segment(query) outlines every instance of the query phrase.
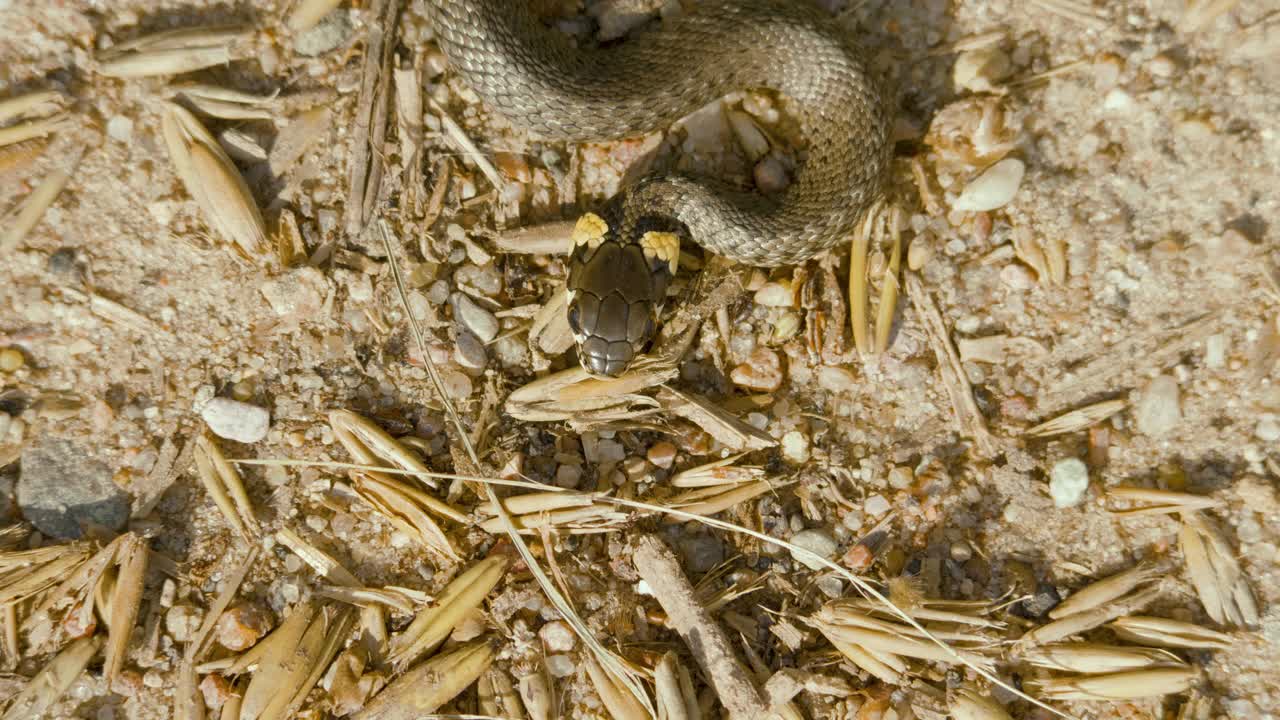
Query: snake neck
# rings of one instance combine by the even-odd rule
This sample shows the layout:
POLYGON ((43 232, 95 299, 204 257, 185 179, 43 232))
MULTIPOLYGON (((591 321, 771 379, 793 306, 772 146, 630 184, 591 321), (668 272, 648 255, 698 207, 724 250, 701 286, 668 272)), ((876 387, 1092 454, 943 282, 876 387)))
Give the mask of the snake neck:
POLYGON ((613 48, 575 49, 566 37, 546 30, 521 0, 428 0, 440 46, 471 87, 511 122, 543 137, 573 141, 607 140, 665 129, 678 119, 733 91, 769 88, 785 96, 806 140, 808 156, 788 192, 776 203, 714 183, 681 177, 656 178, 624 192, 622 203, 652 213, 664 213, 686 226, 697 241, 717 253, 758 265, 793 264, 841 242, 877 197, 888 159, 888 118, 880 86, 872 80, 857 49, 834 22, 799 0, 709 0, 655 32, 642 32, 613 48))

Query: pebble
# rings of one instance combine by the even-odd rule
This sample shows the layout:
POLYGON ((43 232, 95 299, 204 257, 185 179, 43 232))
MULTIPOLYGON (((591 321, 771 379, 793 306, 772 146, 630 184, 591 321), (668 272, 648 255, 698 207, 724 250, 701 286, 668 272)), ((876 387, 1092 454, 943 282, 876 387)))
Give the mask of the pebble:
POLYGON ((319 315, 330 286, 327 277, 316 268, 303 267, 263 284, 260 291, 277 316, 304 320, 319 315))
POLYGON ((165 626, 168 633, 176 642, 189 642, 198 630, 203 620, 203 612, 198 608, 185 604, 177 604, 167 610, 165 617, 165 626))
POLYGON ((1088 467, 1083 461, 1077 458, 1065 458, 1055 463, 1050 474, 1049 491, 1057 508, 1066 508, 1075 506, 1081 503, 1087 490, 1089 483, 1088 467))
POLYGON ((781 280, 766 283, 755 292, 754 301, 757 305, 769 307, 794 307, 796 299, 792 284, 789 280, 781 280))
POLYGON ((1025 163, 1015 158, 1006 158, 989 168, 968 184, 953 204, 953 209, 968 212, 978 212, 994 210, 1003 207, 1013 199, 1017 192, 1025 174, 1025 163))
POLYGON ((455 400, 463 400, 469 397, 474 389, 472 381, 465 373, 453 368, 441 368, 440 373, 441 381, 450 397, 455 400))
POLYGON ((209 401, 200 411, 200 415, 213 433, 222 438, 248 444, 259 442, 266 437, 270 424, 270 413, 264 408, 223 397, 216 397, 209 401))
POLYGON ((933 254, 933 247, 932 243, 925 239, 920 237, 916 237, 911 240, 908 248, 907 259, 909 270, 918 271, 925 267, 932 258, 933 254))
POLYGON ((131 119, 126 116, 120 115, 115 115, 107 123, 106 128, 108 136, 117 142, 126 143, 131 141, 133 129, 133 123, 131 119))
POLYGON ((701 534, 690 537, 685 537, 677 544, 687 570, 692 573, 703 573, 708 572, 723 562, 725 558, 725 549, 723 543, 713 535, 701 534))
POLYGON ((497 337, 499 330, 499 323, 496 317, 491 313, 477 304, 468 296, 462 293, 455 292, 451 298, 455 316, 459 323, 469 330, 482 342, 487 344, 497 337))
POLYGON ((824 366, 817 369, 818 384, 823 389, 835 393, 851 393, 856 386, 857 379, 853 372, 841 367, 824 366))
POLYGON ((863 513, 855 508, 847 511, 841 520, 842 524, 849 530, 856 533, 861 530, 865 523, 865 519, 863 513))
POLYGON ((891 504, 882 496, 878 494, 868 497, 864 502, 863 510, 866 514, 872 516, 880 516, 886 513, 891 509, 891 504))
POLYGON ((231 697, 233 693, 231 682, 223 676, 217 673, 209 673, 201 682, 199 686, 206 706, 212 710, 219 710, 231 697))
POLYGON ((686 130, 686 138, 682 146, 683 152, 691 154, 696 153, 715 154, 724 151, 729 130, 723 111, 723 104, 719 99, 685 117, 680 124, 686 130))
POLYGON ((770 349, 762 347, 757 349, 751 354, 746 362, 734 368, 730 376, 732 381, 737 385, 753 390, 772 392, 780 388, 783 380, 781 361, 777 353, 770 349))
POLYGON ((1160 375, 1150 381, 1141 393, 1135 408, 1135 421, 1139 432, 1152 437, 1159 437, 1168 433, 1176 427, 1181 419, 1179 388, 1176 380, 1168 375, 1160 375))
POLYGON ((914 480, 914 472, 909 466, 895 466, 889 472, 887 478, 890 487, 899 490, 905 490, 911 487, 914 480))
POLYGON ((557 678, 562 678, 571 676, 576 672, 577 664, 571 656, 562 654, 550 655, 545 657, 545 667, 552 677, 557 678))
POLYGON ((1172 77, 1177 73, 1179 68, 1177 62, 1172 56, 1162 53, 1155 56, 1147 63, 1146 68, 1152 76, 1166 79, 1172 77))
POLYGON ((1000 276, 1002 282, 1008 287, 1013 290, 1021 291, 1029 289, 1036 284, 1036 279, 1034 274, 1031 270, 1020 264, 1015 263, 1007 265, 1001 269, 1000 276))
POLYGON ((333 11, 324 16, 315 26, 297 35, 293 41, 294 50, 300 55, 312 57, 324 54, 343 45, 354 30, 349 12, 344 11, 333 11))
POLYGON ((1021 604, 1024 612, 1029 616, 1035 618, 1042 618, 1061 602, 1061 597, 1053 585, 1046 583, 1038 583, 1032 596, 1021 604))
POLYGON ((250 648, 270 630, 273 624, 270 612, 264 607, 256 603, 241 603, 229 608, 219 617, 215 627, 215 635, 217 642, 227 649, 238 652, 250 648))
POLYGON ((572 651, 576 644, 576 635, 567 622, 560 620, 545 623, 540 629, 538 633, 547 651, 553 653, 566 653, 572 651))
POLYGON ((677 452, 677 448, 673 443, 666 441, 660 441, 649 448, 646 455, 647 460, 654 465, 665 470, 669 469, 673 466, 677 452))
POLYGON ((802 464, 810 458, 810 441, 806 434, 796 430, 785 433, 782 439, 782 455, 789 462, 795 464, 802 464))
POLYGON ((568 464, 562 464, 557 469, 555 479, 555 483, 558 487, 565 488, 577 488, 582 476, 582 470, 579 466, 568 464))
POLYGON ((454 357, 458 365, 465 368, 476 370, 483 369, 487 363, 487 354, 484 344, 470 332, 464 330, 457 334, 454 350, 454 357))
POLYGON ((0 372, 9 373, 15 372, 23 367, 25 363, 25 357, 21 351, 15 348, 6 348, 0 351, 0 372))
POLYGON ((82 524, 96 524, 115 531, 123 530, 128 521, 131 507, 128 496, 113 483, 111 468, 94 457, 88 449, 66 440, 45 436, 26 448, 22 454, 20 475, 17 482, 17 503, 23 516, 44 534, 61 539, 80 539, 82 524))
MULTIPOLYGON (((821 557, 829 560, 834 557, 838 546, 834 538, 826 531, 814 529, 807 529, 796 533, 790 539, 791 544, 807 550, 821 557)), ((798 562, 814 570, 822 570, 825 566, 806 557, 802 557, 792 551, 792 557, 798 562)))
POLYGON ((785 165, 775 156, 771 154, 763 158, 753 168, 753 178, 758 189, 764 194, 768 195, 781 193, 789 187, 791 179, 785 165))
POLYGON ((952 560, 958 563, 964 563, 973 557, 973 549, 967 542, 961 541, 950 544, 949 553, 952 560))

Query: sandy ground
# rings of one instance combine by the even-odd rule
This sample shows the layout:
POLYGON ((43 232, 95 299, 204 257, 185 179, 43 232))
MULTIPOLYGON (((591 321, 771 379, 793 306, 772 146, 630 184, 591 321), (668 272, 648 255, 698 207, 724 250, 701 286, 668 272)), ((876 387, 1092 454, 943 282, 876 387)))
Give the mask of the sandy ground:
MULTIPOLYGON (((675 382, 725 404, 752 392, 729 379, 762 346, 782 360, 783 383, 747 421, 806 446, 784 458, 774 449, 749 458, 796 485, 725 513, 730 519, 784 539, 814 529, 846 551, 882 517, 884 501, 897 513, 870 577, 915 573, 926 594, 965 600, 1059 593, 1151 557, 1171 568, 1151 612, 1213 626, 1185 575, 1173 515, 1118 519, 1105 511, 1104 490, 1119 483, 1169 488, 1220 498, 1212 512, 1238 556, 1262 611, 1260 626, 1237 632, 1229 649, 1186 656, 1205 671, 1199 689, 1217 717, 1256 718, 1280 715, 1280 501, 1276 491, 1280 408, 1276 222, 1280 212, 1280 42, 1256 30, 1280 2, 1245 2, 1193 33, 1180 28, 1181 0, 1118 0, 1081 19, 1044 9, 1064 2, 864 2, 832 19, 866 40, 874 65, 893 86, 899 139, 892 186, 927 291, 942 313, 995 450, 984 458, 960 423, 914 301, 904 293, 888 352, 864 359, 812 358, 802 334, 778 340, 779 313, 742 294, 720 324, 709 322, 675 382), (979 94, 1001 108, 1027 172, 1013 201, 986 214, 947 211, 980 167, 951 167, 924 135, 941 109, 979 94), (993 32, 1008 67, 984 95, 954 85, 955 47, 993 32), (1090 431, 1028 439, 1025 429, 1074 408, 1112 398, 1129 404, 1090 431), (1090 486, 1078 506, 1057 508, 1047 490, 1052 467, 1067 457, 1088 461, 1090 486), (1052 284, 1012 251, 1014 239, 1064 248, 1065 282, 1052 284), (995 358, 964 341, 1007 335, 995 358)), ((19 481, 19 450, 58 437, 105 464, 137 513, 143 499, 159 495, 155 510, 130 522, 175 564, 178 602, 206 608, 236 543, 193 473, 157 473, 156 461, 203 429, 198 411, 211 396, 233 396, 271 411, 271 431, 252 447, 227 443, 230 456, 347 460, 324 420, 330 408, 352 408, 397 433, 423 437, 433 469, 453 471, 457 441, 431 389, 376 235, 346 236, 341 223, 366 16, 355 10, 349 27, 328 28, 335 47, 314 57, 295 53, 277 7, 193 3, 0 3, 0 97, 48 87, 66 92, 78 129, 56 136, 37 161, 0 171, 5 209, 82 147, 86 151, 66 190, 27 239, 0 259, 0 347, 21 350, 24 367, 1 376, 6 412, 26 425, 3 439, 5 488, 19 481), (168 79, 115 80, 94 74, 93 52, 149 30, 243 21, 264 29, 259 48, 242 60, 192 77, 242 90, 311 98, 276 108, 281 125, 310 104, 327 104, 333 119, 299 165, 273 179, 260 163, 240 163, 269 219, 292 210, 317 267, 286 269, 267 259, 243 260, 210 231, 168 162, 155 109, 168 79)), ((650 150, 659 165, 708 169, 745 180, 753 170, 718 112, 658 139, 577 148, 534 141, 495 117, 441 68, 418 1, 404 13, 398 58, 423 68, 427 89, 508 176, 498 192, 472 164, 457 161, 442 216, 428 223, 404 201, 404 152, 390 139, 383 206, 409 263, 410 301, 493 468, 522 452, 529 477, 592 488, 613 482, 640 497, 662 497, 669 471, 643 460, 661 436, 637 430, 581 438, 560 424, 517 423, 499 412, 505 395, 534 377, 521 314, 508 312, 480 370, 459 365, 451 292, 463 286, 491 312, 536 306, 549 298, 564 261, 494 252, 495 231, 576 216, 613 192, 636 156, 650 150)), ((343 476, 323 468, 253 469, 243 471, 263 528, 291 527, 336 556, 365 583, 437 590, 456 568, 419 549, 350 494, 343 476)), ((691 526, 668 533, 695 576, 730 558, 734 581, 770 569, 765 591, 733 604, 769 670, 823 660, 816 636, 799 651, 782 646, 758 605, 804 612, 844 588, 757 541, 691 526)), ((564 536, 558 545, 589 624, 639 648, 632 585, 610 563, 621 539, 564 536)), ((74 685, 56 717, 166 717, 179 645, 158 629, 154 657, 130 666, 150 681, 133 696, 107 694, 95 670, 74 685)), ((506 584, 493 608, 511 638, 503 664, 518 670, 538 661, 533 632, 554 615, 526 577, 506 584)), ((243 592, 279 611, 315 586, 314 574, 271 542, 243 592)), ((1160 718, 1180 705, 1172 698, 1128 704, 1071 704, 1076 716, 1160 718)), ((453 150, 430 118, 422 167, 429 184, 453 150)), ((677 469, 708 462, 706 438, 678 437, 677 469)), ((581 717, 593 700, 581 673, 556 682, 581 717)), ((268 148, 277 130, 271 122, 212 123, 239 128, 268 148)), ((566 2, 560 27, 590 36, 597 26, 566 2)), ((457 530, 456 540, 473 555, 491 545, 492 536, 457 530)), ((840 717, 828 699, 803 698, 810 717, 840 717)), ((765 130, 794 158, 785 116, 765 130)), ((29 676, 47 654, 6 663, 29 676)), ((158 597, 163 578, 153 572, 147 597, 158 597)), ((848 251, 838 252, 834 268, 845 278, 848 251)), ((144 619, 167 611, 149 600, 144 619)), ((1015 701, 1014 716, 1037 716, 1015 701)))

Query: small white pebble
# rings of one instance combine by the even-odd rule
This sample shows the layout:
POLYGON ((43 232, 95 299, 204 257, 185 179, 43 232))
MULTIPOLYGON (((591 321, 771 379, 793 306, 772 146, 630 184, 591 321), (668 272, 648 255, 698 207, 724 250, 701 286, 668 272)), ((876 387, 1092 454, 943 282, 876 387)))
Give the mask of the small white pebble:
POLYGON ((270 424, 270 414, 266 409, 227 398, 218 397, 209 401, 201 411, 201 415, 213 433, 223 438, 243 443, 256 443, 266 437, 270 424))
POLYGON ((576 635, 570 626, 562 620, 558 620, 547 623, 540 628, 538 633, 547 651, 553 653, 565 653, 573 650, 576 644, 576 635))
POLYGON ((120 115, 112 117, 107 124, 107 133, 112 139, 122 143, 127 143, 132 139, 133 124, 132 120, 126 116, 120 115))
POLYGON ((880 516, 886 513, 891 509, 891 504, 882 496, 878 494, 869 497, 865 500, 863 509, 866 514, 872 516, 880 516))
POLYGON ((1257 425, 1255 431, 1255 436, 1260 440, 1271 443, 1280 440, 1280 425, 1274 417, 1264 417, 1257 425))
POLYGON ((562 655, 550 655, 545 657, 545 664, 546 668, 552 677, 559 678, 569 677, 575 673, 577 666, 574 660, 570 656, 561 654, 562 655))
POLYGON ((794 464, 802 464, 810 458, 810 447, 809 438, 802 432, 794 430, 785 434, 782 439, 782 454, 787 461, 794 464))
POLYGON ((1076 458, 1066 458, 1055 463, 1050 474, 1049 492, 1056 506, 1060 508, 1073 507, 1081 502, 1088 487, 1089 481, 1088 468, 1084 462, 1076 458))
POLYGON ((1169 375, 1160 375, 1153 379, 1143 390, 1136 405, 1134 413, 1137 427, 1140 432, 1151 437, 1160 437, 1172 431, 1181 420, 1180 397, 1177 381, 1169 375))
MULTIPOLYGON (((837 544, 830 534, 822 530, 808 529, 796 533, 790 538, 790 543, 813 553, 825 559, 831 559, 835 555, 837 544)), ((795 560, 814 570, 823 569, 823 565, 793 552, 792 555, 795 560)))
POLYGON ((787 280, 780 280, 767 283, 755 292, 754 299, 755 304, 770 307, 795 307, 795 295, 791 282, 787 280))

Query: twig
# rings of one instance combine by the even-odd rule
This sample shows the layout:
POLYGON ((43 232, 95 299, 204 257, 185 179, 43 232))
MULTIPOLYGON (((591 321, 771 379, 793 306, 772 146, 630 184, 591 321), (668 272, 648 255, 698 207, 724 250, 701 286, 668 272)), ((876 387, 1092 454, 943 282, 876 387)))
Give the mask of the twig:
POLYGON ((961 431, 971 437, 979 454, 984 457, 992 457, 999 452, 994 438, 990 433, 974 399, 973 390, 964 372, 958 355, 952 343, 943 317, 917 274, 908 273, 907 283, 912 303, 922 320, 939 364, 939 370, 950 397, 961 431))
POLYGON ((748 670, 738 659, 727 634, 698 600, 693 587, 681 570, 679 562, 662 540, 652 535, 644 535, 637 540, 633 558, 636 569, 652 590, 668 616, 668 625, 682 637, 706 675, 723 705, 735 720, 754 720, 766 716, 768 709, 748 670))

